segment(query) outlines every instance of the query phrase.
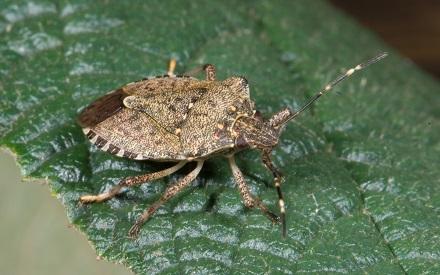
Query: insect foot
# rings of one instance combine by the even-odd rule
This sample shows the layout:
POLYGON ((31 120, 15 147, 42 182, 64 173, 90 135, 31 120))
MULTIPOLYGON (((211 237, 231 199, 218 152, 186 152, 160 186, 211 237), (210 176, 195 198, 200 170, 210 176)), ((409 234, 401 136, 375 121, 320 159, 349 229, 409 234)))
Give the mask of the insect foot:
MULTIPOLYGON (((88 203, 99 202, 98 197, 99 196, 93 195, 85 195, 80 197, 80 202, 86 204, 88 203)), ((101 199, 100 201, 102 201, 101 199)))
POLYGON ((103 193, 96 195, 85 195, 80 197, 80 202, 84 204, 98 202, 102 202, 112 198, 113 197, 117 194, 118 194, 121 188, 120 186, 117 186, 113 188, 108 192, 103 193))
POLYGON ((130 229, 128 233, 128 236, 131 238, 136 239, 138 236, 140 232, 141 227, 143 223, 137 222, 130 228, 130 229))
POLYGON ((323 95, 331 91, 335 86, 355 73, 386 57, 387 53, 382 53, 350 69, 327 84, 295 112, 286 106, 266 120, 256 108, 254 102, 250 97, 249 84, 244 77, 230 77, 224 80, 217 80, 215 66, 208 64, 185 75, 175 75, 176 60, 170 61, 167 75, 147 78, 127 84, 110 92, 93 102, 80 113, 78 121, 87 139, 100 149, 116 156, 134 160, 165 161, 177 163, 166 169, 157 172, 126 178, 106 192, 95 195, 85 195, 80 197, 80 202, 85 204, 102 202, 113 198, 124 188, 128 188, 168 176, 180 169, 188 162, 195 162, 196 166, 191 172, 167 188, 160 198, 141 214, 129 231, 129 236, 135 238, 140 233, 142 225, 165 203, 189 185, 199 174, 206 159, 220 156, 224 156, 228 159, 233 176, 245 206, 251 208, 259 208, 265 216, 275 224, 281 223, 282 236, 287 236, 286 205, 282 191, 282 177, 271 158, 272 150, 277 146, 281 134, 287 123, 302 113, 323 95), (279 216, 275 214, 257 197, 252 194, 241 171, 235 162, 234 154, 247 149, 254 149, 261 152, 262 164, 273 174, 273 185, 278 197, 279 216), (203 70, 206 77, 201 80, 194 77, 196 73, 203 70))

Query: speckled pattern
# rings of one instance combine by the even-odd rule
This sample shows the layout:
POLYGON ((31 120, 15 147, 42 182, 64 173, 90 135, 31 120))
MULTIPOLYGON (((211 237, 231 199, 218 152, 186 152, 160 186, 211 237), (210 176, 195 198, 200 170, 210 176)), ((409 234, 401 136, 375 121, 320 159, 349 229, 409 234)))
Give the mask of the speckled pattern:
POLYGON ((240 116, 252 116, 254 104, 249 97, 249 88, 245 79, 238 77, 229 78, 223 81, 202 81, 188 77, 165 77, 155 77, 129 84, 97 100, 84 110, 79 117, 79 121, 89 139, 100 148, 116 155, 136 159, 146 159, 162 161, 167 160, 175 161, 189 159, 208 158, 211 154, 230 151, 235 145, 235 137, 232 130, 233 123, 240 116))
MULTIPOLYGON (((195 179, 201 170, 205 159, 211 158, 213 154, 223 155, 229 159, 230 166, 244 204, 250 208, 258 207, 274 223, 281 222, 283 238, 287 232, 285 220, 285 205, 280 184, 281 175, 271 160, 271 152, 278 142, 281 126, 290 119, 274 123, 280 116, 275 113, 274 118, 265 121, 259 112, 253 109, 255 104, 251 101, 248 82, 244 77, 231 77, 223 81, 215 81, 215 66, 211 64, 204 65, 206 80, 202 81, 186 76, 175 77, 174 72, 176 61, 171 58, 167 75, 154 77, 128 84, 96 100, 83 110, 79 116, 78 121, 88 139, 100 149, 118 156, 137 160, 170 161, 180 161, 175 167, 158 172, 141 176, 128 177, 122 180, 110 190, 96 195, 84 195, 79 198, 81 203, 98 203, 114 198, 123 187, 129 187, 147 183, 150 178, 161 178, 173 173, 168 171, 177 171, 188 161, 197 161, 198 168, 165 190, 160 199, 144 211, 129 231, 130 237, 137 238, 143 224, 168 200, 177 195, 195 179), (274 181, 277 191, 280 210, 280 217, 273 213, 260 199, 253 196, 241 172, 235 162, 235 153, 248 148, 261 150, 263 154, 262 160, 264 164, 274 175, 274 181)), ((320 92, 318 97, 324 93, 320 92)))

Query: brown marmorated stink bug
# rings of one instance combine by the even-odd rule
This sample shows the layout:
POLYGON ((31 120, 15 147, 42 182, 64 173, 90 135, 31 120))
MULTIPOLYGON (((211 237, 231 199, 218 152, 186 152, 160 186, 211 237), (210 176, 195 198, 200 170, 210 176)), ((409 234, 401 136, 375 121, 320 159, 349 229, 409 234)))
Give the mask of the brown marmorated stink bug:
POLYGON ((246 207, 258 207, 274 223, 282 222, 282 235, 286 237, 285 205, 281 188, 282 176, 271 160, 271 152, 278 142, 282 130, 287 122, 295 118, 321 96, 350 75, 384 58, 388 54, 382 53, 373 58, 350 69, 329 83, 296 112, 286 107, 265 120, 256 109, 250 95, 248 81, 243 77, 231 77, 221 81, 215 80, 215 69, 213 65, 208 64, 199 69, 185 75, 174 75, 175 60, 170 61, 167 75, 148 78, 128 84, 103 96, 84 109, 79 116, 79 123, 88 139, 99 148, 117 156, 138 160, 178 162, 173 166, 158 172, 125 178, 107 192, 96 195, 86 195, 79 197, 82 203, 101 202, 112 198, 120 192, 122 188, 137 185, 167 176, 177 171, 189 162, 196 162, 196 167, 188 174, 166 189, 161 198, 149 207, 137 220, 128 232, 131 237, 136 237, 143 223, 147 221, 159 207, 190 184, 201 171, 204 161, 215 156, 225 156, 228 160, 239 191, 246 207), (280 217, 273 213, 256 197, 252 195, 242 173, 235 163, 234 154, 247 148, 261 150, 263 163, 272 173, 279 200, 280 217), (191 76, 203 69, 207 78, 202 81, 191 76))

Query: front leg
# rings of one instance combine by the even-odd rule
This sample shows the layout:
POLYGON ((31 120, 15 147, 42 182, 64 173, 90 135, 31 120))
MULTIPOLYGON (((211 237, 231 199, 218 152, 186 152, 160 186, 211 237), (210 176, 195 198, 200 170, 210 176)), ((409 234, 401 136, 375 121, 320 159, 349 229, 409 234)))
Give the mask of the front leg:
POLYGON ((251 193, 242 173, 236 164, 234 156, 233 155, 228 157, 229 162, 233 175, 241 196, 246 207, 250 208, 257 207, 274 223, 279 223, 279 218, 276 214, 272 213, 264 203, 258 198, 254 197, 251 193))
POLYGON ((287 232, 286 223, 285 204, 283 194, 281 189, 282 175, 280 171, 276 168, 271 159, 271 150, 263 150, 262 155, 262 159, 263 163, 267 169, 268 169, 272 172, 274 179, 274 184, 276 188, 279 200, 279 206, 280 210, 282 227, 282 231, 283 237, 286 237, 287 232))

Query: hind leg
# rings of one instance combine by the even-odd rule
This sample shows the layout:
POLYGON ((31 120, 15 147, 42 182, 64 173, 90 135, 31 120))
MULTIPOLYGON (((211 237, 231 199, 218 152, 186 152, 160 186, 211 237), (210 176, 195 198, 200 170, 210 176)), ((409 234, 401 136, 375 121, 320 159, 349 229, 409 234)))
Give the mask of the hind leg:
POLYGON ((254 197, 251 193, 242 173, 236 164, 234 156, 228 157, 229 163, 233 173, 236 182, 244 203, 246 207, 252 208, 257 207, 274 223, 279 223, 279 217, 268 209, 266 205, 262 203, 260 199, 254 197))
POLYGON ((129 236, 135 238, 139 233, 141 227, 150 217, 150 216, 154 214, 158 208, 181 191, 183 189, 186 187, 196 178, 203 166, 203 161, 197 161, 197 167, 187 175, 178 181, 174 184, 168 187, 162 195, 160 199, 154 203, 140 216, 132 227, 129 231, 129 236))
POLYGON ((108 200, 119 194, 120 190, 124 187, 129 187, 141 184, 147 182, 159 179, 169 175, 175 172, 181 168, 186 164, 186 161, 182 161, 169 168, 160 171, 138 176, 128 177, 119 182, 119 183, 108 191, 97 195, 85 195, 80 197, 80 203, 87 203, 100 202, 108 200))

